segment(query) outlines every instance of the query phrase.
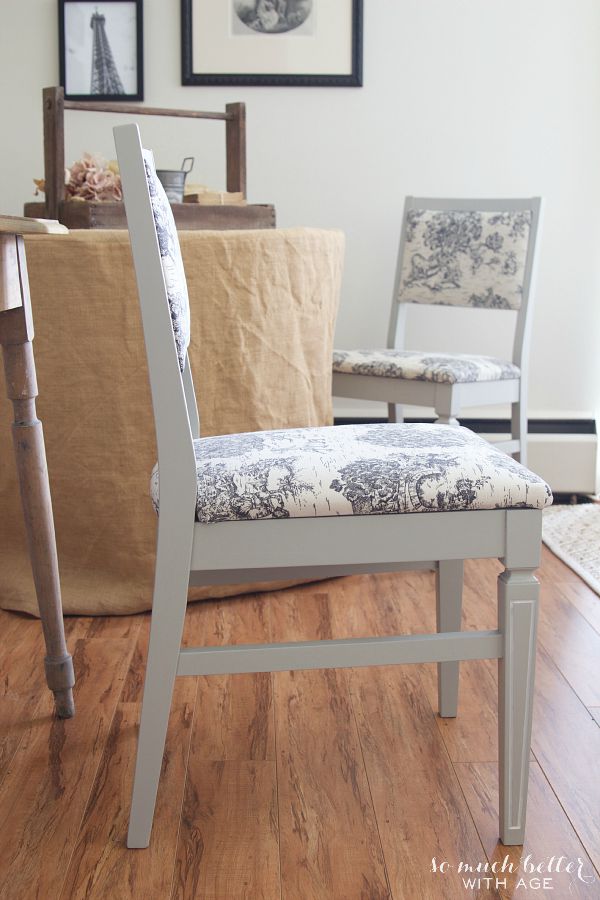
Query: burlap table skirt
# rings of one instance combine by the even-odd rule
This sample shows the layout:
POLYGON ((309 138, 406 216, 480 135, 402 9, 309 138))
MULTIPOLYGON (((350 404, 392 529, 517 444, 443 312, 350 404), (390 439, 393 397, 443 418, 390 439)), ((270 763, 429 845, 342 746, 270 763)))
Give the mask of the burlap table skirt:
MULTIPOLYGON (((142 330, 127 231, 75 231, 66 236, 35 236, 26 241, 35 331, 34 349, 40 390, 38 409, 44 428, 56 528, 64 611, 81 614, 125 614, 150 608, 157 522, 149 497, 149 476, 157 456, 142 330)), ((344 238, 340 232, 302 229, 250 231, 185 231, 180 236, 189 289, 192 315, 191 360, 204 436, 257 430, 331 424, 331 353, 342 271, 344 238)), ((3 393, 0 414, 0 607, 37 613, 17 487, 10 430, 11 408, 3 393)), ((239 593, 250 587, 190 589, 190 599, 239 593)))

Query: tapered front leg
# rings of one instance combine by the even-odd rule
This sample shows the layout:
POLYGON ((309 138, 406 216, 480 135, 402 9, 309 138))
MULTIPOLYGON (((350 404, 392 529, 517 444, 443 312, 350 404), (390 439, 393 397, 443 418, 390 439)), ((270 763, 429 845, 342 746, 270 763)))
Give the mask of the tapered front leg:
POLYGON ((499 613, 499 628, 504 636, 504 655, 499 660, 499 791, 500 839, 504 845, 518 845, 523 843, 525 829, 532 720, 539 586, 532 569, 507 570, 499 576, 498 591, 499 613))
MULTIPOLYGON (((461 630, 463 575, 464 564, 462 560, 447 560, 438 562, 436 577, 436 608, 437 632, 456 632, 461 630)), ((440 717, 456 717, 457 712, 459 681, 459 661, 438 663, 437 667, 438 675, 438 708, 440 717)))

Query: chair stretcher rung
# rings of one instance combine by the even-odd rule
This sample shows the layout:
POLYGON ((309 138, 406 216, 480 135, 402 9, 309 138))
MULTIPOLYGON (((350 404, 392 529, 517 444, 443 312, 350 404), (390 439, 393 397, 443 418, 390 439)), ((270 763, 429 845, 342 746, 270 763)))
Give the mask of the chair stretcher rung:
POLYGON ((503 654, 502 635, 498 631, 456 632, 428 635, 411 635, 286 643, 180 649, 177 674, 183 676, 218 674, 230 674, 327 668, 362 667, 362 666, 500 658, 503 654))

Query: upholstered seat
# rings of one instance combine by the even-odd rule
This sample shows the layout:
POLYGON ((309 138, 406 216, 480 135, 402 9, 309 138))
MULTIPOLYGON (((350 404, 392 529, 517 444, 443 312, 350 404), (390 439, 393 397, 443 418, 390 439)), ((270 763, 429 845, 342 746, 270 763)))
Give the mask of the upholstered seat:
MULTIPOLYGON (((201 523, 276 518, 386 514, 523 507, 542 508, 551 502, 551 493, 544 481, 468 430, 423 424, 382 424, 282 430, 203 438, 194 441, 197 473, 196 519, 201 523)), ((158 509, 158 470, 155 466, 151 481, 151 497, 158 509)))
POLYGON ((393 349, 333 351, 333 372, 355 374, 452 384, 494 381, 520 378, 520 369, 512 363, 492 357, 461 354, 450 355, 446 354, 393 349))

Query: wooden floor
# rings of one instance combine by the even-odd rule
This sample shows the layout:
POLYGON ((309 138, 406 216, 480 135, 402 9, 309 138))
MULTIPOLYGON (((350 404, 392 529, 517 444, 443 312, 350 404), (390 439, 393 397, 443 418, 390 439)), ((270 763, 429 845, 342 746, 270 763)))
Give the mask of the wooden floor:
MULTIPOLYGON (((522 848, 506 851, 497 841, 496 664, 487 661, 462 664, 459 718, 450 721, 437 718, 435 665, 177 679, 151 847, 144 851, 127 851, 124 846, 149 622, 148 616, 67 620, 69 644, 75 654, 77 715, 72 721, 56 721, 43 680, 43 645, 38 621, 0 612, 0 896, 5 900, 92 898, 159 900, 166 898, 285 898, 289 900, 500 897, 541 896, 523 869, 497 875, 507 886, 466 888, 456 867, 505 859, 517 866, 522 848), (433 858, 454 868, 431 872, 433 858)), ((600 897, 600 599, 546 550, 541 570, 542 596, 526 856, 536 865, 558 857, 581 862, 580 873, 594 884, 563 872, 549 874, 554 898, 600 897)), ((331 580, 283 592, 192 606, 187 616, 187 645, 378 635, 434 630, 434 575, 421 572, 331 580)), ((495 581, 500 565, 486 561, 466 565, 464 628, 495 628, 495 581)))

